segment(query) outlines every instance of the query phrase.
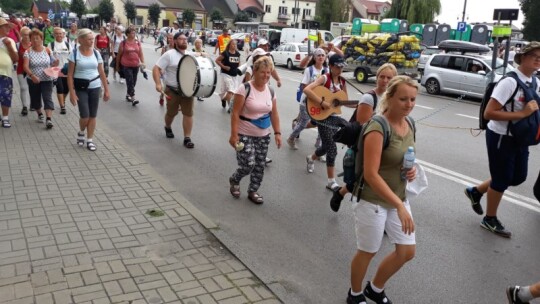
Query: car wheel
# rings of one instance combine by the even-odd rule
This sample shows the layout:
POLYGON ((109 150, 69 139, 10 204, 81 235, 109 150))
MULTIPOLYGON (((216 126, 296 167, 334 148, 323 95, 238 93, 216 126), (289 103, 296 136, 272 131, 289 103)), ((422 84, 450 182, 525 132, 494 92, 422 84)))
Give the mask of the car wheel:
POLYGON ((433 78, 431 78, 427 80, 425 84, 426 91, 430 94, 434 95, 438 95, 440 92, 440 86, 439 81, 433 78))
POLYGON ((287 63, 287 67, 290 71, 291 70, 294 68, 292 61, 293 60, 288 59, 287 63))
POLYGON ((367 82, 367 81, 369 77, 365 69, 361 68, 357 68, 354 73, 354 76, 358 83, 363 83, 367 82))

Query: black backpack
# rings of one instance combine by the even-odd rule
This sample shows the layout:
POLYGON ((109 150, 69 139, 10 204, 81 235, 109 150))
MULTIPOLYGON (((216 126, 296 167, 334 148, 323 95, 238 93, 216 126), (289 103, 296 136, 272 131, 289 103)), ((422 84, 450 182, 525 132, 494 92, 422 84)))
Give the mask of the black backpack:
MULTIPOLYGON (((493 82, 488 84, 480 105, 479 118, 479 129, 486 130, 489 119, 484 119, 484 113, 488 103, 491 98, 493 91, 497 84, 505 78, 511 76, 515 75, 517 78, 517 74, 514 72, 509 72, 497 82, 493 82)), ((519 88, 519 84, 509 99, 505 103, 502 108, 504 108, 508 102, 512 102, 519 88)))
MULTIPOLYGON (((374 91, 376 90, 371 90, 367 92, 366 93, 366 94, 370 94, 373 98, 374 102, 373 109, 374 114, 377 107, 378 99, 376 92, 374 91)), ((358 108, 358 106, 354 111, 349 121, 349 122, 353 123, 352 122, 356 121, 356 117, 358 108)))

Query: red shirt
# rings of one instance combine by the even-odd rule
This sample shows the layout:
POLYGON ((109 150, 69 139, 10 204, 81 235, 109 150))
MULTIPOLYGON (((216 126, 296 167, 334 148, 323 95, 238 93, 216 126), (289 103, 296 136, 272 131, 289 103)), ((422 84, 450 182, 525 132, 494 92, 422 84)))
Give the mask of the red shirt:
POLYGON ((121 59, 121 64, 126 67, 138 67, 139 65, 140 60, 139 55, 140 46, 138 41, 134 41, 132 42, 125 40, 126 41, 122 42, 123 51, 121 59))
POLYGON ((18 50, 18 54, 19 58, 16 72, 17 72, 18 76, 20 74, 23 74, 24 70, 23 69, 24 60, 23 56, 27 49, 25 49, 21 43, 19 46, 18 50))
POLYGON ((99 35, 95 38, 97 39, 96 45, 98 49, 102 49, 107 48, 108 50, 109 46, 109 37, 106 35, 99 35))

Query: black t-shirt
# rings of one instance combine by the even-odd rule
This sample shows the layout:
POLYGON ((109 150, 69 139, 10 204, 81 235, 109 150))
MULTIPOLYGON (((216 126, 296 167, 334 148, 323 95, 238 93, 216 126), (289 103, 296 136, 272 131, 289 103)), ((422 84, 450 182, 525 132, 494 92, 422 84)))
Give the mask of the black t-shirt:
POLYGON ((240 64, 240 54, 237 50, 235 54, 233 54, 229 53, 228 51, 224 51, 221 55, 225 58, 222 60, 222 64, 231 68, 228 72, 222 69, 221 72, 227 74, 231 76, 237 76, 237 75, 236 71, 240 64))

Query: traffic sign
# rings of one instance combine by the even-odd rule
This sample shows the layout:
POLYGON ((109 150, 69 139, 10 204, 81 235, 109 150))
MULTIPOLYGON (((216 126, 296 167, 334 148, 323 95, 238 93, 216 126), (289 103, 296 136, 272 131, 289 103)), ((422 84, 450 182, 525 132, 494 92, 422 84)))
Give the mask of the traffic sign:
POLYGON ((461 32, 465 32, 467 27, 467 23, 465 22, 458 22, 457 29, 457 31, 461 32))
POLYGON ((48 11, 48 19, 52 20, 53 18, 54 20, 54 16, 55 16, 53 11, 54 10, 50 9, 48 11))

